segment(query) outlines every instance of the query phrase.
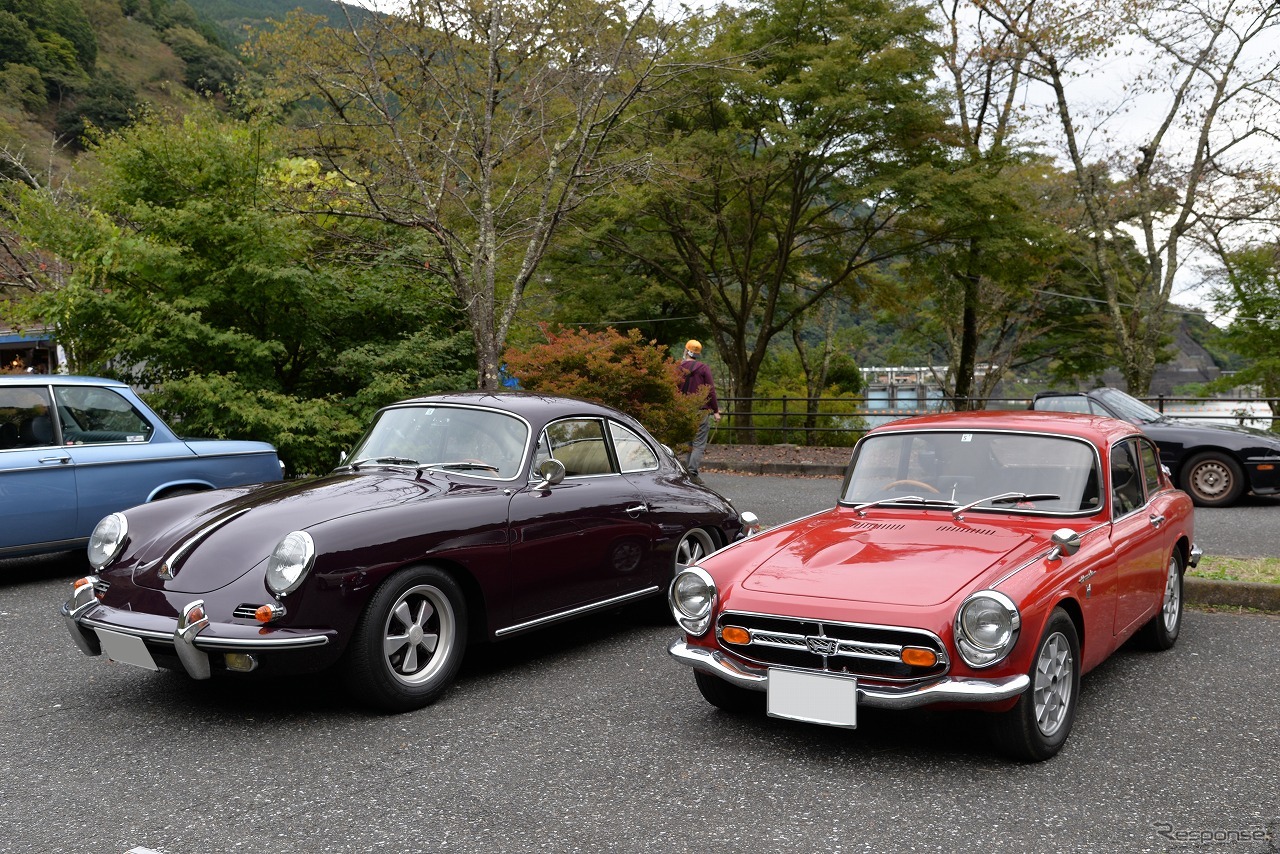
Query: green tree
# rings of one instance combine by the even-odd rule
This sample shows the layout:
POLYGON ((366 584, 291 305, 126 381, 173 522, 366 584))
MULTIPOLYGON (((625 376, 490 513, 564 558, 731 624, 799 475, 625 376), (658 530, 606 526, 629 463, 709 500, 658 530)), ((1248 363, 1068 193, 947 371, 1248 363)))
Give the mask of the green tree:
POLYGON ((612 140, 632 104, 659 81, 667 35, 645 2, 635 10, 596 0, 468 0, 462 3, 410 0, 397 15, 352 15, 346 27, 330 28, 322 18, 292 14, 283 27, 259 38, 256 54, 278 65, 283 98, 294 99, 298 147, 352 183, 342 208, 325 208, 338 215, 370 218, 417 233, 419 241, 434 243, 441 271, 467 314, 475 344, 480 387, 498 388, 500 356, 513 320, 557 231, 569 213, 644 161, 618 158, 612 140))
POLYGON ((76 192, 56 195, 28 186, 8 208, 17 229, 32 244, 67 261, 73 270, 64 285, 34 295, 23 304, 28 315, 52 321, 76 371, 111 374, 159 390, 153 398, 189 432, 249 435, 276 443, 295 472, 331 468, 341 446, 352 440, 374 408, 403 396, 470 385, 475 374, 465 365, 471 356, 458 316, 435 278, 422 265, 422 247, 401 245, 379 224, 314 220, 282 212, 281 198, 324 194, 335 179, 284 157, 268 125, 230 120, 209 106, 198 104, 180 121, 151 114, 133 127, 99 138, 76 172, 76 192))
POLYGON ((709 34, 691 39, 699 47, 687 60, 707 70, 689 79, 679 108, 657 115, 649 130, 654 164, 631 204, 638 213, 620 216, 602 239, 603 252, 628 260, 651 278, 679 289, 704 317, 715 354, 726 364, 733 396, 741 398, 748 442, 755 385, 772 340, 834 292, 853 298, 865 285, 864 275, 915 238, 896 229, 903 211, 911 206, 912 180, 923 181, 942 126, 942 116, 928 93, 934 50, 928 39, 930 25, 921 7, 892 0, 785 0, 722 8, 708 20, 709 34))
MULTIPOLYGON (((1225 253, 1223 257, 1224 265, 1213 297, 1216 310, 1234 316, 1223 337, 1226 344, 1248 360, 1247 366, 1232 375, 1229 381, 1231 386, 1257 384, 1265 398, 1280 398, 1280 244, 1271 243, 1225 253)), ((1280 433, 1280 419, 1272 418, 1271 430, 1280 433)), ((1273 416, 1280 415, 1280 406, 1273 402, 1271 406, 1273 416)))
POLYGON ((1273 46, 1280 32, 1280 3, 1225 0, 1050 0, 1030 5, 1019 0, 974 0, 978 8, 1010 35, 1025 60, 1026 75, 1049 99, 1056 140, 1070 166, 1084 220, 1079 232, 1089 250, 1082 260, 1101 287, 1115 352, 1129 392, 1145 396, 1169 338, 1174 284, 1195 241, 1234 231, 1247 240, 1253 226, 1274 201, 1267 189, 1280 165, 1274 140, 1280 117, 1280 77, 1273 46), (1118 92, 1119 103, 1107 103, 1090 79, 1109 61, 1110 88, 1118 92), (1129 241, 1137 242, 1134 255, 1116 249, 1129 241))

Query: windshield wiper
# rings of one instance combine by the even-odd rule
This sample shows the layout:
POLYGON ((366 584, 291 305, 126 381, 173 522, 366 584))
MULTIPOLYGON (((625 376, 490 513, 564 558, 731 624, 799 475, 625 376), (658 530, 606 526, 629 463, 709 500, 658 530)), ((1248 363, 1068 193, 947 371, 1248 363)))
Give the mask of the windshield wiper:
POLYGON ((861 517, 865 516, 865 510, 879 505, 905 503, 910 504, 946 506, 954 506, 956 502, 948 499, 932 499, 914 495, 885 498, 874 501, 856 505, 851 509, 861 517))
POLYGON ((357 469, 363 465, 386 465, 409 466, 419 466, 419 461, 410 458, 395 456, 381 456, 383 457, 365 458, 340 466, 343 468, 357 469))
POLYGON ((963 512, 983 503, 1000 504, 1056 500, 1060 500, 1061 496, 1056 494, 1040 493, 1008 492, 982 498, 955 508, 952 512, 953 517, 958 521, 962 519, 963 512))
POLYGON ((461 461, 459 462, 447 462, 423 464, 418 465, 418 469, 435 469, 464 471, 481 470, 491 471, 498 474, 501 470, 497 467, 489 464, 483 463, 461 461))

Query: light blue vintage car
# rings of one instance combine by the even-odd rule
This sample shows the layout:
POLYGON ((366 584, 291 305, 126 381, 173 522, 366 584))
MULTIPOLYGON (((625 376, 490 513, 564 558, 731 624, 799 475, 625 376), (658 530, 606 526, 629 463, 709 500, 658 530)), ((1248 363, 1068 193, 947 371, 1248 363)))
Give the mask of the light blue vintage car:
POLYGON ((97 522, 112 512, 177 494, 282 479, 282 467, 274 447, 263 442, 180 439, 125 383, 90 376, 0 375, 0 558, 83 548, 97 522))

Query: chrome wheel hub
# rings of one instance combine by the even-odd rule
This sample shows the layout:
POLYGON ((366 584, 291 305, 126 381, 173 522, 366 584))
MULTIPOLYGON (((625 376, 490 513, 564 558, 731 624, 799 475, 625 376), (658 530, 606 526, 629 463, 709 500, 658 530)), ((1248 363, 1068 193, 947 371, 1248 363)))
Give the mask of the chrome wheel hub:
POLYGON ((1055 632, 1043 643, 1036 663, 1032 686, 1035 716, 1038 728, 1045 737, 1053 736, 1062 726, 1070 710, 1073 680, 1073 660, 1071 648, 1065 636, 1059 632, 1055 632))
POLYGON ((403 593, 388 614, 383 634, 383 654, 391 672, 397 679, 410 684, 418 684, 431 678, 447 659, 455 637, 454 615, 449 602, 440 590, 430 585, 419 585, 403 593))
POLYGON ((1179 581, 1179 571, 1177 561, 1171 558, 1167 574, 1162 613, 1164 626, 1166 633, 1172 635, 1177 627, 1180 614, 1181 602, 1181 591, 1179 581))

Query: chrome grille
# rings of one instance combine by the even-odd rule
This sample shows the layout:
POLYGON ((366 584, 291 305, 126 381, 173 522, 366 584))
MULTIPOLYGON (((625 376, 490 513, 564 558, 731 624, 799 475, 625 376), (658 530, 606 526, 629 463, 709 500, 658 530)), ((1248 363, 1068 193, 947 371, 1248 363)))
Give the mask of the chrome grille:
POLYGON ((242 604, 233 610, 233 617, 252 621, 256 621, 256 613, 259 606, 251 604, 242 604))
POLYGON ((804 620, 766 615, 725 611, 717 621, 717 637, 721 646, 735 655, 759 664, 794 667, 895 682, 908 682, 934 678, 948 671, 949 662, 945 648, 937 636, 924 630, 915 628, 804 620), (902 649, 909 646, 931 649, 938 657, 938 662, 930 668, 907 665, 901 661, 902 649), (725 641, 721 632, 727 625, 744 629, 748 634, 748 642, 739 644, 725 641))
POLYGON ((93 582, 93 586, 96 595, 100 598, 110 589, 110 582, 99 577, 93 582))

